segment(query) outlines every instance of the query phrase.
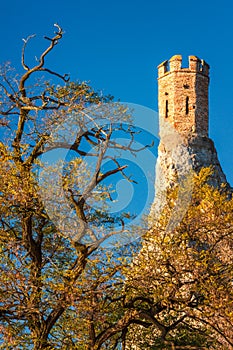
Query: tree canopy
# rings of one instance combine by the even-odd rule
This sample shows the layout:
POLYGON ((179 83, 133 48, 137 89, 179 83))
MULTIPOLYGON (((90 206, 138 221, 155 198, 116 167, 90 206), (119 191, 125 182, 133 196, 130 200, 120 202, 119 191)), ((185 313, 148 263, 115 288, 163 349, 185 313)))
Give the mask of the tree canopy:
POLYGON ((145 236, 143 242, 143 247, 134 262, 129 276, 127 273, 127 304, 139 310, 144 312, 145 328, 133 326, 130 332, 131 344, 138 344, 138 349, 164 349, 173 346, 179 347, 188 346, 205 347, 209 349, 229 349, 233 347, 233 291, 232 284, 233 270, 232 259, 233 237, 233 201, 228 191, 216 189, 207 183, 211 173, 211 169, 202 169, 198 176, 195 176, 192 200, 184 217, 177 227, 172 230, 167 229, 171 210, 176 210, 175 206, 176 190, 168 195, 167 202, 159 221, 154 226, 145 236))
POLYGON ((124 233, 124 218, 111 214, 105 200, 111 197, 112 189, 103 181, 117 173, 131 181, 125 171, 126 166, 121 164, 112 150, 120 152, 138 152, 134 147, 134 131, 127 108, 119 104, 111 105, 112 97, 94 91, 86 82, 72 82, 66 74, 62 75, 46 67, 46 57, 63 38, 63 30, 56 24, 56 31, 53 37, 45 37, 48 43, 47 48, 42 52, 34 67, 26 64, 25 53, 31 38, 25 39, 22 51, 22 73, 16 73, 8 63, 2 66, 0 74, 0 95, 1 135, 0 152, 1 162, 0 209, 1 213, 0 228, 1 276, 0 293, 1 297, 0 308, 1 332, 0 348, 45 349, 98 349, 109 337, 109 325, 116 323, 116 316, 108 311, 112 309, 109 300, 101 297, 114 295, 122 282, 119 271, 127 259, 119 247, 117 254, 100 248, 101 243, 107 238, 119 232, 124 233), (116 139, 116 133, 127 134, 127 142, 120 144, 116 139), (61 149, 70 151, 63 159, 57 159, 61 149))

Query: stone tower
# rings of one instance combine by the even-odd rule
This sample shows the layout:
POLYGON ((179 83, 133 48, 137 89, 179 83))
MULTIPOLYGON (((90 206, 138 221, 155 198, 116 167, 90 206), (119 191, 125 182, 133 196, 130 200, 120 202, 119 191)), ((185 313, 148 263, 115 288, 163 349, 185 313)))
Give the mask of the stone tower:
POLYGON ((209 66, 205 61, 201 60, 195 56, 189 56, 189 68, 182 68, 182 56, 178 55, 174 55, 169 61, 165 61, 158 66, 158 80, 159 94, 158 98, 159 106, 159 114, 161 118, 166 118, 175 128, 181 135, 188 137, 195 133, 201 136, 208 137, 208 96, 209 74, 209 66))
MULTIPOLYGON (((158 157, 156 167, 156 175, 155 186, 156 194, 154 202, 151 209, 151 217, 156 217, 156 211, 158 214, 163 203, 164 195, 167 189, 172 187, 176 184, 184 183, 187 179, 191 179, 194 172, 198 172, 203 167, 213 167, 213 174, 210 180, 212 185, 220 188, 223 183, 229 188, 225 175, 222 170, 213 141, 209 138, 208 131, 208 97, 209 75, 209 65, 204 61, 195 56, 189 56, 189 68, 182 67, 182 57, 179 55, 175 55, 168 61, 162 62, 158 67, 158 98, 159 112, 160 134, 160 142, 158 150, 158 157)), ((184 207, 187 203, 184 200, 184 207)))

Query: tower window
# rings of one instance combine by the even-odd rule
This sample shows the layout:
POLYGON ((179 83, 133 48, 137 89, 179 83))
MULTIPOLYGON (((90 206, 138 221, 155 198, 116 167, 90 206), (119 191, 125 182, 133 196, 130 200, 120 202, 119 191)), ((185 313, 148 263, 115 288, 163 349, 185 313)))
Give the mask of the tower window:
POLYGON ((168 115, 168 100, 166 100, 165 111, 165 116, 167 119, 168 115))
POLYGON ((189 98, 187 95, 186 100, 186 115, 188 115, 189 111, 189 98))

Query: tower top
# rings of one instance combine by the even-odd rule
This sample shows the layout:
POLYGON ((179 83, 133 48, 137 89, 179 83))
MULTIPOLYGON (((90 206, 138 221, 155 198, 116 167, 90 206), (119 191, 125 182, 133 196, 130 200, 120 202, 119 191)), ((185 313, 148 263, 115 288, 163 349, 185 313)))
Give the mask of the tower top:
MULTIPOLYGON (((209 66, 205 61, 200 59, 196 56, 189 56, 188 64, 183 64, 181 55, 176 55, 158 65, 158 98, 160 133, 160 143, 158 151, 158 157, 156 175, 156 191, 163 194, 168 188, 173 186, 175 182, 179 182, 179 175, 182 180, 189 174, 191 169, 197 172, 203 167, 207 167, 211 166, 213 169, 213 173, 210 184, 220 188, 221 184, 226 184, 226 189, 230 188, 219 162, 213 141, 209 138, 208 131, 209 117, 208 110, 209 66)), ((162 196, 157 196, 154 205, 155 211, 161 208, 161 201, 162 196)))
POLYGON ((158 78, 159 78, 172 72, 176 71, 180 71, 185 73, 189 72, 193 72, 201 74, 208 77, 209 75, 209 65, 202 59, 200 59, 196 56, 192 55, 188 57, 189 59, 189 63, 188 67, 182 67, 182 56, 180 55, 174 55, 168 60, 162 62, 158 67, 158 78))
POLYGON ((205 61, 200 59, 196 56, 189 56, 189 62, 188 67, 182 67, 182 55, 176 55, 161 63, 158 67, 159 107, 160 124, 161 128, 163 120, 166 119, 177 131, 180 134, 187 138, 191 137, 193 135, 208 137, 208 96, 209 74, 209 66, 205 61))

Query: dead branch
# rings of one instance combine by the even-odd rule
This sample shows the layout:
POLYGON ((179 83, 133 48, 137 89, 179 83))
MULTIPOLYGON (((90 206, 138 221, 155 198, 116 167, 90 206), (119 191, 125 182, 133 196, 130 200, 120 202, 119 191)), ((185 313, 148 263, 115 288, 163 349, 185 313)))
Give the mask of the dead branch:
POLYGON ((50 73, 48 74, 54 75, 61 79, 65 82, 67 82, 65 83, 69 82, 70 78, 68 74, 66 74, 62 75, 47 68, 42 67, 41 66, 40 71, 44 71, 50 73))
POLYGON ((21 62, 23 67, 26 71, 28 71, 31 69, 26 65, 25 60, 25 50, 27 45, 29 41, 30 40, 36 36, 35 34, 29 36, 25 39, 22 39, 24 43, 23 45, 22 52, 21 62))
MULTIPOLYGON (((62 29, 58 24, 54 24, 54 26, 58 28, 58 30, 53 38, 49 38, 50 44, 48 48, 42 53, 39 59, 39 64, 30 69, 29 68, 26 64, 25 66, 24 60, 23 63, 27 71, 22 77, 20 81, 19 89, 21 93, 23 100, 26 96, 25 85, 25 83, 29 77, 30 77, 33 72, 38 71, 44 66, 45 58, 49 52, 53 49, 55 45, 57 45, 60 39, 62 39, 63 33, 62 29)), ((28 41, 26 40, 24 47, 24 52, 28 41)))

